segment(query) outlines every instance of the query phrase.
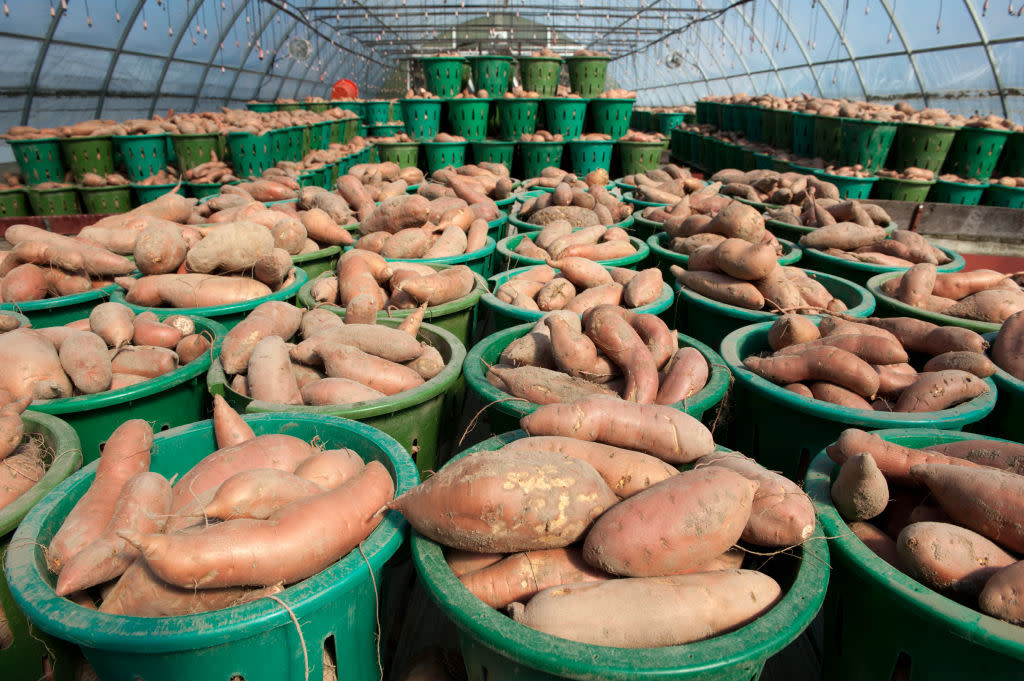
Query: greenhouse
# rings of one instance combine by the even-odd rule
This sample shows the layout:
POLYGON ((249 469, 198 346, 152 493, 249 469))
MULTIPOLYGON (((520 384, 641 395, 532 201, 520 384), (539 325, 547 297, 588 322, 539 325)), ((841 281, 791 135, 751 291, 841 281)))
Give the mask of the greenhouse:
POLYGON ((0 299, 0 679, 14 681, 938 681, 1022 679, 1024 647, 1024 4, 1010 0, 640 0, 636 3, 445 0, 6 0, 0 21, 0 299))

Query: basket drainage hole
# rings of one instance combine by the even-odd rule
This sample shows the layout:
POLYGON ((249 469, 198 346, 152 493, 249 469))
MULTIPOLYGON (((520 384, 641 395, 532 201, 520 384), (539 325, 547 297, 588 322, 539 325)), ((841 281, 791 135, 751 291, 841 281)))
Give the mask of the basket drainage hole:
POLYGON ((912 661, 909 655, 905 652, 900 652, 895 665, 890 681, 909 681, 911 677, 912 661))
POLYGON ((169 430, 171 426, 169 423, 163 423, 160 427, 159 429, 161 432, 164 431, 169 430))
POLYGON ((322 655, 323 677, 324 681, 333 681, 338 679, 338 671, 337 657, 335 643, 335 637, 332 635, 324 639, 322 655))

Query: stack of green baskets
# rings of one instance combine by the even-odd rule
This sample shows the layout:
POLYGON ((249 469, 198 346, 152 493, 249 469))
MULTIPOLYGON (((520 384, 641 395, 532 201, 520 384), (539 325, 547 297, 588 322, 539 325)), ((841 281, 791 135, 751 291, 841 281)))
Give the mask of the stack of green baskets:
POLYGON ((436 57, 424 57, 420 59, 424 74, 427 89, 432 93, 440 97, 451 97, 461 91, 462 87, 463 65, 467 62, 464 58, 456 56, 440 56, 436 57))
POLYGON ((840 143, 838 161, 840 165, 861 165, 866 172, 873 172, 883 167, 897 132, 897 125, 877 121, 846 118, 842 118, 840 128, 840 143))
POLYGON ((988 180, 992 175, 1010 133, 1006 130, 969 127, 962 127, 955 134, 942 168, 942 173, 952 173, 968 179, 988 180))
POLYGON ((30 208, 28 200, 28 195, 25 189, 19 187, 10 189, 0 190, 0 218, 22 217, 30 214, 30 208))
POLYGON ((560 168, 565 142, 526 142, 519 142, 519 146, 524 178, 538 177, 543 170, 548 167, 560 168))
POLYGON ((868 198, 874 185, 880 178, 873 175, 865 177, 861 177, 834 175, 827 173, 822 170, 816 170, 813 174, 822 180, 831 183, 836 186, 842 200, 852 199, 863 200, 868 198))
POLYGON ((536 129, 540 98, 513 98, 504 97, 493 100, 496 107, 501 139, 517 141, 525 134, 533 134, 536 129))
POLYGON ((674 128, 684 121, 685 114, 678 112, 659 112, 654 115, 655 125, 655 129, 662 134, 668 136, 674 128))
POLYGON ((38 189, 30 186, 27 191, 29 201, 34 215, 74 215, 82 212, 76 187, 72 186, 50 189, 38 189))
POLYGON ((380 125, 386 123, 388 120, 390 104, 389 100, 368 100, 363 103, 363 119, 367 125, 380 125))
POLYGON ((488 123, 488 114, 491 100, 489 98, 459 97, 446 100, 448 112, 448 121, 453 134, 464 137, 469 141, 477 141, 486 139, 488 123))
POLYGON ((609 62, 611 58, 607 56, 574 56, 565 58, 569 77, 571 90, 582 97, 587 98, 595 97, 603 92, 609 62))
POLYGON ((1020 209, 1024 209, 1024 187, 1007 186, 994 181, 988 186, 983 195, 982 203, 985 205, 996 206, 1020 209))
POLYGON ((567 97, 569 98, 545 98, 544 103, 544 108, 547 126, 547 130, 553 134, 561 134, 565 140, 576 139, 582 135, 588 103, 588 99, 567 97))
POLYGON ((424 98, 400 99, 403 121, 406 133, 412 138, 419 141, 428 141, 433 139, 440 130, 440 121, 442 105, 441 100, 424 98))
POLYGON ((485 90, 490 97, 501 97, 508 89, 511 78, 512 65, 514 60, 511 56, 493 55, 478 55, 468 57, 471 66, 473 82, 476 91, 485 90))
POLYGON ((517 142, 505 140, 481 140, 472 142, 474 162, 477 163, 481 162, 500 163, 506 166, 511 171, 516 143, 517 142))
POLYGON ((42 139, 12 140, 8 141, 13 151, 25 183, 30 186, 47 182, 63 182, 65 174, 65 168, 59 138, 40 138, 42 139))
POLYGON ((794 154, 798 156, 811 156, 814 147, 815 131, 815 114, 793 111, 792 114, 792 140, 791 147, 794 154))
POLYGON ((871 198, 885 200, 921 202, 925 201, 933 185, 935 184, 935 180, 915 180, 879 175, 877 181, 872 190, 871 198))
POLYGON ((554 95, 556 91, 561 69, 562 59, 558 57, 535 57, 519 56, 518 60, 522 85, 524 90, 538 93, 542 97, 549 97, 554 95))
POLYGON ((415 142, 374 142, 374 149, 376 150, 379 162, 392 162, 397 164, 401 167, 416 167, 418 164, 420 143, 415 142))
POLYGON ((614 144, 618 152, 621 175, 627 175, 645 172, 659 167, 662 153, 666 147, 665 142, 645 142, 619 141, 614 144))
POLYGON ((227 143, 230 150, 233 168, 236 175, 242 178, 262 176, 263 172, 275 165, 274 154, 273 136, 270 132, 259 136, 244 132, 230 132, 227 136, 227 143))
POLYGON ((612 157, 615 141, 569 140, 567 144, 571 155, 571 162, 573 171, 577 176, 582 177, 595 170, 604 170, 610 173, 612 157))
POLYGON ((177 160, 178 168, 183 172, 207 162, 220 157, 219 149, 220 137, 219 133, 204 133, 200 134, 170 134, 177 160))
POLYGON ((589 102, 590 129, 594 132, 606 134, 613 139, 619 139, 628 133, 631 114, 635 100, 623 98, 608 98, 596 97, 589 102))
POLYGON ((926 200, 931 202, 945 203, 963 205, 978 205, 986 189, 990 185, 986 182, 963 183, 938 179, 930 190, 926 200))

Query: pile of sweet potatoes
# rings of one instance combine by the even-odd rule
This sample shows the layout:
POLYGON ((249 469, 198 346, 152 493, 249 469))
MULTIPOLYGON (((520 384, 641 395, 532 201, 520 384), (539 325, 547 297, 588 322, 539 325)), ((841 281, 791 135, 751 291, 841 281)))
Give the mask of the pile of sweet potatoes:
POLYGON ((154 617, 192 614, 229 607, 274 594, 327 568, 358 546, 382 520, 381 508, 394 497, 394 482, 384 465, 373 461, 365 464, 359 454, 349 449, 322 450, 298 438, 280 434, 255 436, 251 428, 221 400, 215 405, 214 426, 218 448, 174 482, 149 469, 154 436, 150 425, 140 420, 127 421, 115 430, 103 448, 94 480, 66 518, 46 549, 47 566, 57 575, 56 592, 85 607, 109 614, 154 617))
POLYGON ((994 366, 984 353, 987 344, 978 333, 960 327, 940 326, 908 317, 853 319, 826 317, 817 325, 807 317, 789 314, 779 318, 769 330, 768 337, 771 352, 744 358, 743 363, 747 369, 808 399, 820 400, 855 409, 901 412, 929 412, 947 409, 987 393, 990 389, 983 379, 994 372, 994 366))
MULTIPOLYGON (((424 181, 424 173, 415 167, 400 167, 397 163, 389 162, 356 164, 349 169, 345 177, 356 180, 362 185, 365 192, 373 202, 377 202, 406 193, 408 187, 420 184, 424 181)), ((339 190, 342 185, 339 177, 339 190)))
POLYGON ((937 272, 935 265, 930 263, 923 263, 912 266, 907 272, 882 282, 881 291, 911 306, 946 315, 972 320, 1001 324, 1010 316, 1024 309, 1024 292, 1011 276, 991 270, 980 269, 967 272, 937 272))
POLYGON ((95 306, 88 318, 60 326, 37 329, 19 328, 0 335, 0 363, 10 368, 0 373, 0 389, 12 400, 47 400, 94 394, 131 386, 174 371, 210 351, 211 339, 196 332, 194 320, 176 314, 161 321, 152 313, 134 314, 130 307, 109 301, 95 306))
POLYGON ((523 202, 517 214, 519 219, 534 225, 546 225, 556 220, 568 221, 575 228, 616 224, 624 220, 632 214, 632 205, 621 201, 602 185, 594 185, 586 190, 572 187, 567 183, 559 183, 552 192, 546 192, 523 202))
POLYGON ((367 250, 353 249, 343 254, 338 263, 336 276, 327 275, 317 278, 311 286, 310 293, 316 302, 340 305, 346 309, 345 320, 350 323, 373 323, 380 311, 407 310, 421 306, 434 307, 467 296, 477 285, 477 275, 465 265, 431 267, 425 264, 405 261, 391 262, 379 254, 367 250))
POLYGON ((550 265, 539 265, 514 275, 495 290, 494 294, 499 300, 524 309, 545 312, 564 309, 580 314, 599 304, 621 305, 629 310, 653 303, 662 294, 663 280, 659 268, 651 268, 641 271, 615 267, 605 267, 585 258, 574 256, 568 256, 557 260, 552 260, 550 265))
POLYGON ((581 179, 574 174, 556 167, 549 167, 543 169, 538 177, 524 179, 522 187, 526 190, 537 187, 552 189, 563 183, 569 184, 571 188, 584 190, 597 185, 606 186, 610 181, 608 173, 605 169, 594 170, 581 179))
MULTIPOLYGON (((794 196, 799 202, 790 203, 766 212, 765 218, 792 225, 819 228, 838 223, 855 223, 864 227, 888 227, 892 222, 891 218, 879 205, 853 200, 841 200, 836 196, 821 197, 812 191, 805 191, 800 195, 794 196)), ((805 244, 817 248, 832 248, 832 244, 819 244, 812 242, 805 244)))
POLYGON ((420 185, 416 192, 431 199, 443 196, 458 196, 456 186, 462 191, 469 189, 494 201, 505 199, 511 196, 514 183, 506 166, 500 163, 482 162, 475 164, 468 164, 456 168, 448 167, 431 173, 429 182, 420 185))
POLYGON ((909 268, 919 263, 928 263, 932 265, 942 265, 952 261, 948 255, 928 242, 926 238, 915 232, 907 230, 895 230, 887 237, 885 230, 879 227, 846 222, 819 228, 799 240, 802 246, 817 248, 826 254, 847 260, 885 266, 893 268, 909 268))
POLYGON ((711 176, 710 181, 721 183, 720 194, 742 198, 750 201, 781 206, 802 204, 805 199, 810 197, 824 199, 839 200, 839 190, 834 184, 824 181, 813 175, 790 172, 781 173, 773 170, 761 169, 746 171, 735 169, 723 169, 711 176))
POLYGON ((612 260, 637 254, 637 249, 630 239, 629 233, 624 228, 595 225, 576 228, 570 220, 558 219, 548 222, 538 233, 524 234, 512 250, 519 255, 546 262, 551 262, 570 257, 578 257, 597 262, 612 260))
POLYGON ((492 608, 507 610, 516 621, 550 635, 593 645, 646 648, 676 645, 704 639, 738 628, 768 611, 781 597, 782 587, 766 574, 743 568, 745 547, 795 547, 810 537, 816 524, 812 504, 796 485, 738 453, 717 452, 709 431, 697 420, 671 407, 631 404, 595 396, 571 403, 544 406, 520 421, 530 437, 514 440, 498 450, 467 453, 388 505, 401 511, 417 531, 449 548, 445 559, 466 588, 492 608), (681 473, 675 466, 693 463, 693 469, 681 473), (457 498, 459 513, 445 512, 457 498))
POLYGON ((649 202, 673 205, 677 203, 685 197, 701 190, 707 185, 703 180, 693 177, 688 169, 673 164, 669 164, 656 169, 649 170, 644 173, 624 176, 620 182, 634 185, 633 196, 638 199, 649 202))
POLYGON ((486 378, 492 385, 510 394, 536 404, 567 402, 590 395, 610 396, 642 404, 671 405, 691 396, 706 386, 710 369, 701 352, 689 347, 679 348, 678 336, 656 315, 632 312, 613 304, 602 304, 589 309, 580 317, 577 313, 563 310, 546 313, 527 334, 509 344, 500 356, 498 364, 487 368, 486 378))
POLYGON ((997 336, 990 349, 989 354, 995 365, 1015 378, 1024 381, 1024 312, 1018 312, 1008 317, 1001 326, 997 336))
POLYGON ((1024 587, 1024 508, 1021 503, 1024 485, 1024 444, 985 439, 955 441, 919 449, 904 447, 858 429, 848 429, 825 451, 840 468, 830 491, 836 508, 854 533, 871 551, 900 571, 937 592, 994 617, 1024 626, 1024 603, 1020 595, 1024 587))
POLYGON ((396 328, 366 323, 353 323, 325 310, 305 310, 280 301, 270 301, 259 306, 227 334, 223 342, 220 361, 234 391, 252 399, 282 404, 311 405, 340 405, 379 399, 415 388, 441 372, 446 365, 438 350, 417 339, 424 308, 409 316, 396 328))
MULTIPOLYGON (((41 438, 26 435, 21 415, 28 405, 31 398, 13 400, 10 395, 0 395, 0 458, 0 511, 31 489, 44 475, 55 453, 44 449, 41 445, 41 438)), ((5 621, 0 610, 0 643, 5 640, 5 621)))

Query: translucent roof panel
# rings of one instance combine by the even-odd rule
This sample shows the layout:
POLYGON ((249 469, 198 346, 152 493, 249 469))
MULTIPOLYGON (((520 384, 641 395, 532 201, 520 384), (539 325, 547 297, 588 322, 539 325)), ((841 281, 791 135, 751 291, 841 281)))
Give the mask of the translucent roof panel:
MULTIPOLYGON (((609 79, 617 86, 636 90, 639 105, 687 105, 704 96, 763 93, 897 101, 944 107, 959 113, 998 113, 1024 121, 1020 92, 1024 91, 1024 19, 1019 0, 638 0, 634 3, 605 0, 563 3, 508 0, 500 4, 471 0, 10 0, 0 15, 0 38, 7 49, 0 70, 0 129, 19 124, 50 126, 90 117, 128 118, 176 111, 240 107, 252 99, 328 97, 332 83, 343 77, 355 81, 364 97, 401 95, 418 57, 447 50, 526 54, 545 47, 567 56, 582 48, 610 54, 609 79)), ((0 160, 10 160, 9 148, 0 144, 0 160)))

